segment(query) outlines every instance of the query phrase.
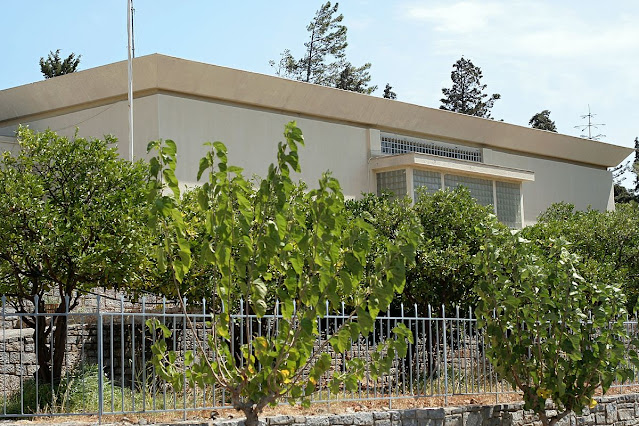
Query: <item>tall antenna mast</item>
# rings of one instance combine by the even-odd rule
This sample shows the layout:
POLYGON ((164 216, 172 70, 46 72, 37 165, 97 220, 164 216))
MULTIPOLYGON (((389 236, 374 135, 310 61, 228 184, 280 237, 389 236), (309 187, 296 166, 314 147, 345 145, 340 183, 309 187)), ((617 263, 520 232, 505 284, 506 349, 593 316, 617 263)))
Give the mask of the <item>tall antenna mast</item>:
POLYGON ((592 135, 592 129, 598 129, 598 126, 605 126, 605 124, 597 123, 593 123, 592 120, 597 114, 592 114, 590 109, 590 105, 588 105, 588 114, 583 115, 579 116, 583 119, 588 119, 588 125, 583 125, 573 126, 583 132, 588 128, 588 135, 583 134, 579 137, 586 138, 592 140, 598 140, 602 137, 607 136, 603 134, 592 135))
POLYGON ((132 0, 127 0, 128 3, 127 8, 127 22, 128 44, 128 100, 129 122, 129 156, 131 161, 133 161, 133 140, 134 135, 133 130, 133 86, 132 82, 133 74, 132 66, 133 50, 133 7, 132 0))

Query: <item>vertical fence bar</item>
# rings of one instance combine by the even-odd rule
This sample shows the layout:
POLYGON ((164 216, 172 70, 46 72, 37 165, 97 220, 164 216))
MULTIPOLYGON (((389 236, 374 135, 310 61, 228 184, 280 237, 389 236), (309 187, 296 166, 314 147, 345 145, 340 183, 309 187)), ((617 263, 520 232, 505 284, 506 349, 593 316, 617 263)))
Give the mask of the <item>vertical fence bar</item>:
POLYGON ((96 309, 97 331, 97 344, 98 378, 98 415, 99 423, 102 424, 103 406, 103 401, 104 397, 103 392, 103 339, 102 316, 100 310, 101 302, 99 294, 96 299, 97 305, 96 309))
MULTIPOLYGON (((6 337, 6 298, 4 294, 1 301, 2 303, 2 319, 3 327, 2 331, 3 339, 3 351, 4 355, 3 360, 3 375, 2 373, 3 381, 3 414, 6 415, 7 413, 7 392, 6 379, 8 368, 8 359, 6 337)), ((34 340, 34 345, 36 343, 34 340)))
POLYGON ((114 356, 114 316, 110 314, 110 345, 109 349, 110 357, 110 375, 111 381, 110 379, 111 387, 110 385, 111 391, 111 413, 115 412, 115 406, 114 401, 115 397, 114 386, 115 388, 114 371, 114 365, 115 361, 114 356))
MULTIPOLYGON (((38 356, 38 345, 37 339, 39 335, 39 296, 35 294, 34 299, 35 325, 34 351, 35 355, 36 366, 37 366, 38 356)), ((40 414, 39 385, 39 375, 35 373, 35 394, 36 414, 40 414)), ((22 368, 22 365, 19 366, 22 368)))
POLYGON ((141 364, 142 374, 142 381, 141 385, 142 393, 142 412, 146 411, 146 386, 147 382, 146 371, 146 331, 145 327, 146 317, 146 297, 142 295, 141 319, 142 317, 141 326, 141 343, 142 351, 141 349, 142 360, 141 364))
MULTIPOLYGON (((183 334, 182 339, 182 347, 181 351, 184 357, 187 346, 186 329, 186 325, 188 318, 188 313, 186 308, 187 304, 187 298, 184 296, 183 301, 184 310, 183 308, 182 330, 183 334)), ((187 389, 186 368, 186 364, 184 365, 183 384, 183 420, 186 421, 187 419, 187 389)), ((222 308, 224 313, 225 308, 223 303, 222 308)))
POLYGON ((444 404, 447 405, 448 403, 448 374, 447 353, 446 342, 447 340, 446 321, 445 307, 442 303, 442 307, 443 341, 444 345, 443 350, 444 375, 444 404))
MULTIPOLYGON (((162 297, 162 325, 166 326, 166 297, 162 297)), ((163 409, 165 410, 167 409, 166 396, 166 384, 162 384, 163 398, 163 409)), ((175 333, 174 329, 172 333, 175 333)))
POLYGON ((124 412, 125 410, 125 395, 126 391, 125 384, 125 331, 124 300, 124 296, 120 294, 120 314, 121 318, 120 331, 120 353, 121 357, 120 370, 120 377, 121 381, 120 385, 121 389, 121 411, 124 412))

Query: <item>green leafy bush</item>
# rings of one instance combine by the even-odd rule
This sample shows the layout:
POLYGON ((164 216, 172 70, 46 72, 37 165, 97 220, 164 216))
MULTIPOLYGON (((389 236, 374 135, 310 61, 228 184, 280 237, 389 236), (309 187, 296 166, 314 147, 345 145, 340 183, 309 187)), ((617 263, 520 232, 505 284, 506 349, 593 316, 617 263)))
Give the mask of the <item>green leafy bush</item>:
POLYGON ((635 204, 618 205, 615 211, 601 212, 594 210, 576 211, 572 204, 558 203, 553 205, 539 217, 538 223, 523 230, 521 235, 533 241, 537 241, 542 247, 547 245, 550 240, 562 237, 572 243, 571 251, 581 256, 581 262, 576 266, 583 277, 589 282, 620 286, 627 298, 626 309, 632 313, 639 297, 639 207, 635 204))
MULTIPOLYGON (((293 122, 285 127, 285 142, 279 144, 276 163, 270 166, 266 177, 255 186, 243 176, 240 168, 228 165, 226 147, 220 142, 209 144, 209 153, 201 160, 198 177, 205 176, 207 181, 197 190, 198 205, 204 218, 204 236, 198 256, 194 256, 188 233, 187 216, 180 211, 180 189, 174 174, 176 147, 172 141, 150 143, 159 155, 151 160, 152 177, 150 186, 154 210, 152 223, 163 237, 163 243, 158 246, 158 266, 170 268, 178 289, 188 281, 195 262, 213 273, 215 278, 210 285, 213 309, 210 332, 197 351, 185 353, 186 379, 192 385, 205 386, 213 384, 227 391, 235 408, 244 412, 247 426, 254 426, 265 405, 276 403, 282 397, 308 404, 321 378, 331 367, 331 356, 323 349, 329 344, 336 353, 344 353, 359 336, 371 333, 377 315, 388 308, 395 295, 404 289, 406 266, 414 259, 417 237, 414 229, 402 228, 393 241, 386 241, 383 252, 372 261, 369 256, 376 229, 361 219, 349 220, 340 184, 327 173, 319 180, 317 188, 304 192, 291 181, 290 172, 300 172, 298 147, 304 143, 301 131, 293 122), (232 319, 227 308, 244 304, 244 314, 262 318, 267 312, 268 288, 273 288, 280 303, 282 317, 275 332, 254 336, 247 332, 248 343, 239 345, 239 352, 232 352, 232 319), (352 308, 347 319, 324 340, 320 348, 314 348, 319 336, 318 321, 327 311, 340 312, 343 302, 352 308), (204 346, 214 353, 210 357, 204 346)), ((404 356, 412 334, 401 323, 394 330, 396 338, 379 345, 368 364, 373 376, 389 369, 395 355, 404 356)), ((153 347, 153 362, 161 376, 179 390, 184 382, 183 370, 176 367, 177 354, 167 350, 166 340, 161 339, 153 347)), ((344 372, 335 372, 329 381, 334 393, 342 387, 355 391, 365 371, 364 361, 354 357, 348 361, 344 372)), ((152 320, 148 325, 168 337, 171 331, 152 320)))
POLYGON ((481 326, 486 332, 488 339, 487 355, 499 375, 523 392, 526 409, 532 409, 538 414, 544 425, 552 425, 572 411, 580 414, 583 408, 594 404, 593 395, 600 386, 605 393, 615 379, 623 381, 634 375, 627 359, 636 360, 635 346, 630 344, 624 322, 627 313, 624 306, 625 298, 619 287, 600 281, 588 281, 579 274, 579 256, 571 252, 571 245, 563 238, 545 240, 542 244, 529 241, 516 235, 497 245, 489 241, 476 257, 479 279, 476 289, 479 299, 476 312, 481 326), (545 409, 546 399, 552 399, 558 409, 555 415, 548 416, 545 409))

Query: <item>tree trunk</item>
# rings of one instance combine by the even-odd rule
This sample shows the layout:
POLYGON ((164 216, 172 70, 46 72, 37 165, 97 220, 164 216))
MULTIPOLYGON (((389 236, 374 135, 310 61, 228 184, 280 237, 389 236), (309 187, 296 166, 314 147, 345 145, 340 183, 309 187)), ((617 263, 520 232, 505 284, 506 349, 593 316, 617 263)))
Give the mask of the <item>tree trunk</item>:
MULTIPOLYGON (((63 315, 51 317, 51 321, 55 326, 47 334, 47 317, 43 315, 35 318, 37 326, 34 332, 34 344, 37 349, 37 361, 38 367, 37 374, 39 383, 44 384, 59 383, 62 375, 62 370, 65 358, 67 338, 67 317, 63 315), (52 336, 52 343, 48 338, 52 336)), ((66 308, 63 300, 56 312, 65 312, 66 308)), ((39 307, 39 312, 43 312, 43 305, 39 307)))
POLYGON ((242 410, 243 411, 246 418, 245 421, 245 426, 258 426, 259 419, 257 410, 253 407, 247 407, 242 410))
POLYGON ((37 351, 37 363, 38 365, 37 374, 39 384, 46 383, 51 383, 51 354, 49 345, 47 344, 46 321, 46 316, 38 316, 35 319, 37 325, 33 333, 35 350, 37 351))
POLYGON ((55 328, 53 332, 53 376, 56 383, 61 379, 64 360, 66 351, 67 335, 67 327, 68 321, 66 316, 62 315, 62 316, 55 317, 55 328))

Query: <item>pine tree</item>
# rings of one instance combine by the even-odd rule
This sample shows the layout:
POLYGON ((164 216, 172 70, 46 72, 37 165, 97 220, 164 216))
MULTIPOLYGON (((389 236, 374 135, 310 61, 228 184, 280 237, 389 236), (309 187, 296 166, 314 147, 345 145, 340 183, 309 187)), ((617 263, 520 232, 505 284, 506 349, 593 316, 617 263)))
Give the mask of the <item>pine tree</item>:
POLYGON ((343 15, 338 13, 339 2, 332 5, 330 1, 321 6, 307 27, 309 38, 305 45, 305 53, 300 59, 296 59, 288 48, 280 56, 279 61, 271 60, 270 64, 275 70, 276 75, 301 81, 369 94, 377 88, 376 86, 368 87, 371 78, 369 72, 371 64, 367 63, 360 67, 356 67, 346 60, 345 50, 347 46, 347 27, 342 24, 343 15))
POLYGON ((388 82, 385 87, 383 97, 387 99, 397 99, 397 96, 395 92, 393 90, 392 92, 392 87, 388 82))
POLYGON ((361 67, 355 67, 348 62, 342 71, 341 71, 336 83, 336 88, 366 94, 370 94, 377 89, 377 86, 368 86, 371 79, 370 75, 368 71, 372 65, 369 62, 361 67))
POLYGON ((492 118, 490 113, 495 101, 501 98, 501 94, 493 94, 489 97, 484 91, 488 85, 480 83, 483 76, 481 69, 473 64, 470 59, 462 58, 453 65, 451 76, 454 85, 450 88, 443 88, 442 91, 444 96, 441 100, 442 104, 439 109, 441 109, 484 118, 492 118))
POLYGON ((75 72, 80 62, 81 55, 76 56, 73 52, 63 61, 60 57, 60 49, 58 49, 54 52, 51 50, 46 61, 42 56, 39 62, 41 71, 46 80, 47 79, 63 75, 75 72))
POLYGON ((550 119, 549 114, 550 116, 550 110, 544 110, 541 112, 536 114, 530 119, 529 124, 532 128, 554 132, 558 132, 554 121, 550 119))

